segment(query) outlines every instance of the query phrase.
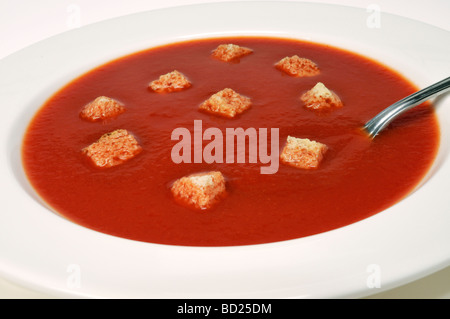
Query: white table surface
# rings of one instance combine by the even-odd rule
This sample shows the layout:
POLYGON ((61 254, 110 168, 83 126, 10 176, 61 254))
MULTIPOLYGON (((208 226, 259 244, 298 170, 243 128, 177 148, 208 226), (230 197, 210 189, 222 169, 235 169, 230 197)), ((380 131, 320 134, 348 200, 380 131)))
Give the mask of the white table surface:
MULTIPOLYGON (((15 1, 11 0, 0 0, 0 59, 32 44, 68 30, 104 20, 133 13, 155 9, 198 3, 223 2, 227 0, 167 0, 163 1, 147 0, 108 1, 104 0, 42 0, 38 1, 28 0, 15 1)), ((427 23, 446 30, 450 32, 450 0, 444 0, 333 0, 329 1, 323 0, 310 1, 351 6, 365 9, 372 4, 378 5, 382 12, 394 14, 427 23)), ((400 287, 387 291, 377 293, 367 298, 376 299, 414 298, 423 299, 450 299, 450 267, 449 267, 431 275, 400 287)), ((30 290, 0 277, 0 299, 47 299, 55 297, 39 292, 30 290)))

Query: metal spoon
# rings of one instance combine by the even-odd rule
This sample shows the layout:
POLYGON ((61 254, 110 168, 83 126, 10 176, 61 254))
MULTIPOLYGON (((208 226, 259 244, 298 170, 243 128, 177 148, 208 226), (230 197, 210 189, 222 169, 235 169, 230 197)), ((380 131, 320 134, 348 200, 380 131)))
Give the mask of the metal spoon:
POLYGON ((450 76, 430 86, 408 96, 396 102, 382 111, 364 125, 364 130, 368 133, 369 137, 374 138, 378 134, 392 121, 399 115, 404 112, 422 103, 431 98, 444 93, 450 91, 450 76))

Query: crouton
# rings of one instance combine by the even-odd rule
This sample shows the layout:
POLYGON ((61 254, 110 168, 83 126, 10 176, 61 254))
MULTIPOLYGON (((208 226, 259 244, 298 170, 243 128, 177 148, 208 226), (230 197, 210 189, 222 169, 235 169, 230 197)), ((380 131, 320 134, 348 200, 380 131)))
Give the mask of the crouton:
POLYGON ((326 109, 339 108, 343 106, 343 104, 338 95, 331 91, 322 83, 318 82, 314 87, 302 95, 301 98, 307 108, 317 110, 322 110, 326 109))
POLYGON ((176 70, 168 73, 160 76, 157 80, 152 81, 148 86, 154 91, 160 93, 167 93, 176 91, 180 91, 188 88, 191 86, 191 82, 183 74, 176 70))
POLYGON ((198 209, 206 209, 210 208, 224 196, 226 191, 225 183, 225 179, 221 172, 217 171, 194 174, 181 178, 174 182, 171 188, 171 191, 175 199, 191 207, 198 209))
POLYGON ((87 156, 88 156, 95 166, 105 168, 115 166, 123 163, 134 157, 142 151, 142 149, 133 135, 126 130, 122 129, 119 129, 102 135, 99 140, 90 145, 81 151, 87 156))
POLYGON ((314 141, 288 136, 286 144, 280 155, 281 161, 285 164, 299 168, 306 169, 313 169, 317 168, 322 160, 324 155, 328 149, 327 145, 314 141))
POLYGON ((241 95, 229 88, 226 88, 214 94, 208 99, 201 104, 199 108, 208 112, 222 116, 232 118, 239 114, 243 112, 250 107, 251 103, 250 98, 241 95))
POLYGON ((99 121, 107 119, 113 118, 126 111, 125 110, 124 106, 119 102, 114 99, 104 96, 100 96, 95 99, 84 106, 80 113, 80 117, 87 120, 92 121, 99 121))
POLYGON ((292 76, 297 77, 308 77, 318 75, 320 72, 320 70, 316 64, 312 60, 305 58, 301 58, 296 55, 289 57, 285 57, 275 64, 277 68, 292 76))
POLYGON ((240 58, 249 54, 253 52, 253 50, 248 48, 233 44, 221 44, 212 52, 212 56, 220 60, 227 62, 240 58))

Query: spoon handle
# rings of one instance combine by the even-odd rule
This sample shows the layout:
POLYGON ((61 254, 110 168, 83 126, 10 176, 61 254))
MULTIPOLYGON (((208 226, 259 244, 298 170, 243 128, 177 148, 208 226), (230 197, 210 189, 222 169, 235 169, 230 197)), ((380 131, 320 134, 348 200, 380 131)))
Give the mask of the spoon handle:
POLYGON ((382 111, 364 125, 364 129, 366 130, 370 137, 374 137, 382 130, 396 117, 400 114, 416 106, 437 95, 450 91, 450 76, 430 86, 408 96, 396 102, 382 111))

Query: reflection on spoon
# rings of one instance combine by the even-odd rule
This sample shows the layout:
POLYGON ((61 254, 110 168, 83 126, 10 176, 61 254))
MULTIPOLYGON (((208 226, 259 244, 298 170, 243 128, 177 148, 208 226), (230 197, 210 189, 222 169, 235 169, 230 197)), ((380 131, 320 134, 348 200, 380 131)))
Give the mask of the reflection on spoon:
POLYGON ((398 101, 385 109, 365 124, 364 129, 371 138, 373 138, 377 135, 392 121, 399 115, 408 110, 422 103, 431 98, 444 93, 450 91, 450 76, 430 86, 408 96, 398 101))

